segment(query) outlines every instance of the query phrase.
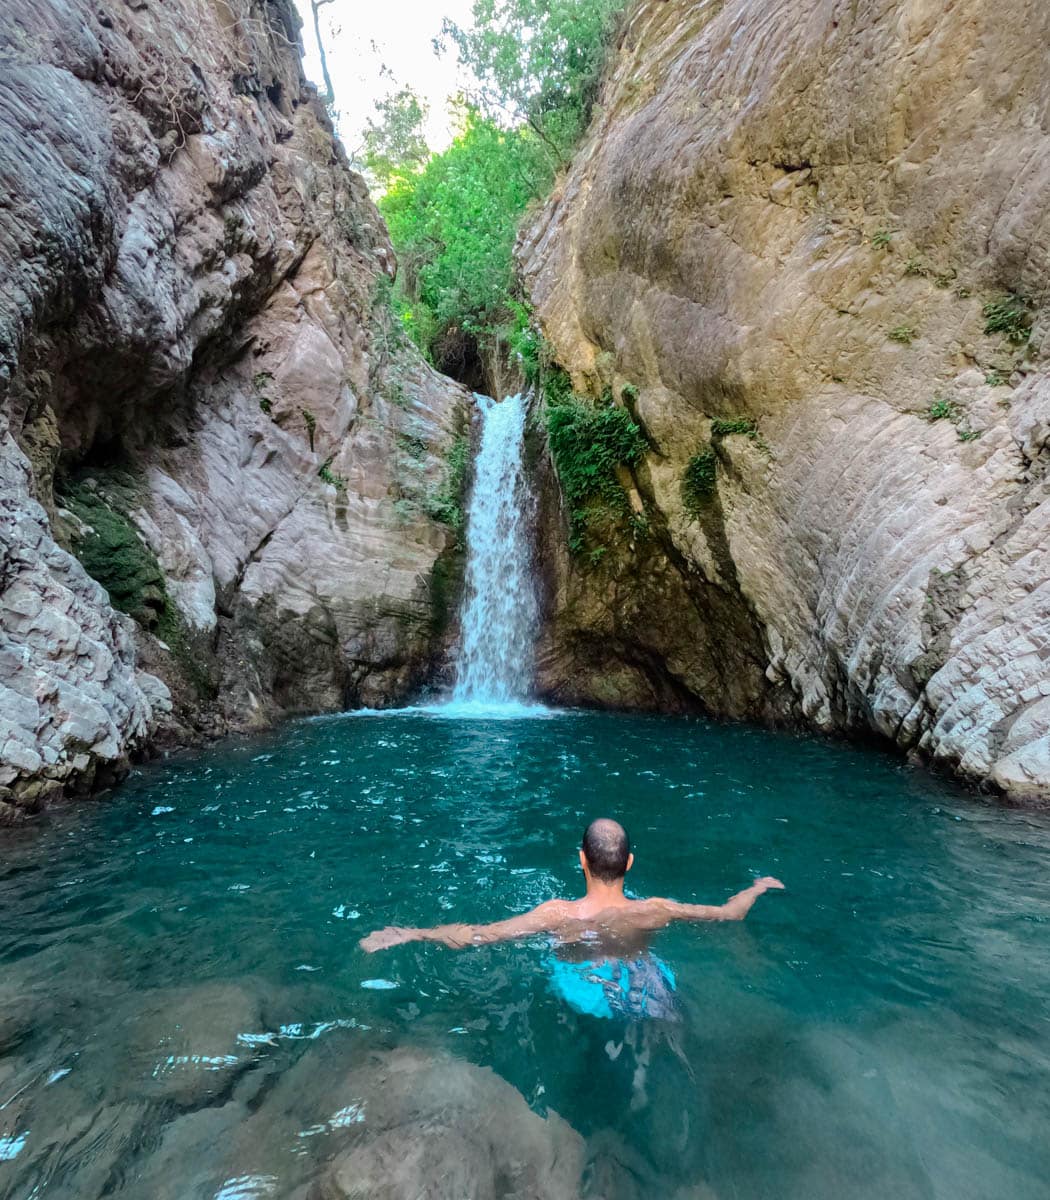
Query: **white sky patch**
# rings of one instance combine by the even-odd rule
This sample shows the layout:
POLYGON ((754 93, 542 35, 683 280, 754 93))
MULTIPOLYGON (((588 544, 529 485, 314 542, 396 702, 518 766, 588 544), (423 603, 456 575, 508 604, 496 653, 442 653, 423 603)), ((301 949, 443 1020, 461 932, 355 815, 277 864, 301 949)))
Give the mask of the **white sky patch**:
MULTIPOLYGON (((472 0, 379 0, 367 5, 348 0, 334 0, 320 9, 321 29, 334 88, 340 135, 350 154, 359 148, 366 121, 375 115, 374 102, 401 87, 410 86, 430 108, 425 134, 430 150, 443 151, 454 135, 447 102, 461 91, 469 79, 457 64, 454 49, 439 58, 431 46, 446 16, 464 28, 470 23, 472 0)), ((295 0, 303 23, 306 76, 323 88, 320 60, 316 45, 310 0, 295 0)))

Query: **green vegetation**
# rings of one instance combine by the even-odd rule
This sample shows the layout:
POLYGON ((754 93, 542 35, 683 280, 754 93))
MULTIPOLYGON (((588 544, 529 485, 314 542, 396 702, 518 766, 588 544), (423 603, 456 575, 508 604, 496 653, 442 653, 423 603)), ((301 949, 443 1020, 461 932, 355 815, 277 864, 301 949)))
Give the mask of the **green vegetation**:
POLYGON ((405 345, 407 329, 402 303, 395 294, 393 281, 384 273, 375 277, 370 298, 369 328, 372 339, 373 351, 370 373, 377 384, 384 369, 391 365, 405 345))
POLYGON ((120 509, 136 507, 141 503, 137 482, 128 473, 109 473, 107 496, 90 478, 66 485, 62 492, 61 501, 88 529, 73 536, 73 550, 89 574, 105 588, 114 607, 131 616, 146 629, 156 632, 167 616, 170 603, 167 595, 164 576, 154 553, 144 542, 132 522, 120 509))
POLYGON ((542 377, 542 383, 543 393, 548 405, 559 405, 571 403, 574 396, 571 379, 567 372, 555 365, 548 368, 542 377))
POLYGON ((871 238, 871 242, 872 246, 878 249, 888 248, 892 242, 892 238, 895 231, 880 229, 875 232, 871 238))
POLYGON ((461 549, 458 544, 441 553, 435 560, 428 580, 429 606, 431 617, 431 633, 439 635, 446 629, 456 607, 462 583, 463 565, 463 557, 461 549))
POLYGON ((569 546, 574 553, 583 552, 588 538, 603 521, 627 519, 630 515, 627 497, 617 475, 618 469, 632 467, 640 461, 645 451, 645 442, 638 427, 622 407, 592 407, 577 399, 548 404, 546 411, 547 434, 553 460, 569 511, 570 529, 569 546))
POLYGON ((717 457, 714 451, 706 447, 692 456, 687 465, 681 482, 681 495, 686 512, 693 518, 699 517, 705 505, 714 495, 716 488, 717 466, 717 457))
POLYGON ((361 155, 370 173, 384 190, 388 189, 396 178, 402 174, 421 170, 430 156, 423 130, 429 109, 410 88, 404 87, 376 102, 377 119, 370 119, 366 124, 361 155))
POLYGON ((1010 294, 986 303, 983 307, 983 314, 985 318, 984 332, 989 335, 1000 333, 1013 345, 1021 346, 1027 343, 1031 335, 1032 320, 1026 299, 1014 294, 1010 294))
POLYGON ((995 387, 1007 386, 1009 382, 1007 374, 998 368, 989 368, 985 374, 985 382, 988 386, 995 387))
POLYGON ((460 63, 470 69, 481 85, 473 101, 488 120, 530 129, 555 169, 567 165, 574 147, 587 125, 606 55, 606 48, 625 0, 474 0, 471 25, 465 31, 446 19, 440 41, 455 46, 460 63))
POLYGON ((530 199, 542 195, 550 181, 543 169, 543 153, 526 130, 505 130, 469 109, 464 115, 462 131, 445 153, 432 157, 423 171, 398 177, 379 203, 400 261, 399 294, 402 325, 432 362, 444 366, 463 355, 464 347, 485 339, 507 338, 506 328, 518 324, 508 302, 513 285, 513 249, 518 223, 530 199))
POLYGON ((942 397, 936 397, 929 407, 924 418, 931 423, 941 420, 945 420, 956 426, 959 440, 963 442, 970 442, 978 439, 981 435, 981 431, 973 429, 963 422, 964 414, 957 404, 952 401, 942 397))
POLYGON ((904 267, 904 275, 911 276, 925 277, 929 275, 929 268, 917 257, 912 257, 907 260, 904 267))
POLYGON ((426 440, 417 434, 398 432, 397 439, 399 446, 412 458, 419 461, 425 457, 428 447, 426 440))
POLYGON ((902 324, 888 331, 887 336, 890 340, 901 344, 908 345, 916 338, 918 332, 913 326, 902 324))
POLYGON ((446 459, 446 470, 444 479, 440 487, 426 498, 424 509, 431 518, 447 525, 459 534, 465 525, 464 498, 470 454, 469 438, 464 434, 456 438, 450 446, 446 459))
POLYGON ((266 394, 266 390, 273 379, 272 373, 268 371, 257 372, 253 377, 253 386, 259 398, 258 401, 261 411, 267 415, 272 415, 272 401, 266 394))
POLYGON ((433 364, 462 376, 465 364, 489 362, 510 352, 526 364, 534 352, 526 308, 514 302, 513 248, 519 224, 529 204, 543 199, 587 124, 610 35, 624 0, 474 0, 472 26, 465 31, 446 20, 439 44, 452 49, 480 82, 476 93, 462 100, 459 134, 445 152, 427 157, 421 153, 422 105, 404 88, 382 102, 366 134, 365 161, 386 189, 379 203, 400 263, 396 302, 401 325, 433 364))
POLYGON ((757 439, 758 433, 757 426, 754 420, 746 418, 734 418, 728 419, 716 418, 711 421, 711 429, 712 435, 718 437, 738 434, 746 436, 753 440, 757 439))
POLYGON ((405 386, 405 382, 398 370, 395 368, 387 371, 381 380, 382 386, 381 393, 389 403, 404 411, 410 407, 410 399, 405 386))
POLYGON ((738 435, 746 437, 755 444, 757 448, 767 455, 771 453, 768 446, 761 436, 756 422, 749 418, 737 417, 735 418, 716 418, 712 420, 711 427, 712 437, 717 439, 728 436, 738 435))
POLYGON ((625 384, 621 391, 621 398, 624 404, 630 406, 634 405, 637 401, 639 396, 639 389, 634 384, 625 384))
MULTIPOLYGON (((704 447, 692 456, 686 466, 681 483, 681 493, 684 509, 690 517, 698 519, 716 492, 718 459, 716 451, 710 447, 704 447)), ((769 453, 769 448, 761 437, 756 423, 752 418, 735 417, 731 418, 714 418, 711 422, 711 436, 715 440, 730 436, 745 436, 764 452, 769 453)))
POLYGON ((942 398, 936 398, 929 407, 924 418, 931 423, 940 420, 956 421, 960 415, 958 407, 952 401, 942 398))
POLYGON ((113 467, 88 472, 77 478, 61 481, 56 498, 78 519, 79 525, 72 531, 71 548, 88 573, 105 589, 114 608, 125 613, 167 645, 198 693, 205 697, 215 690, 198 658, 188 646, 183 622, 167 591, 166 580, 156 557, 126 513, 144 504, 143 487, 132 473, 113 467))
POLYGON ((331 469, 332 458, 327 459, 318 472, 318 477, 325 483, 340 490, 346 491, 347 481, 343 476, 334 473, 331 469))

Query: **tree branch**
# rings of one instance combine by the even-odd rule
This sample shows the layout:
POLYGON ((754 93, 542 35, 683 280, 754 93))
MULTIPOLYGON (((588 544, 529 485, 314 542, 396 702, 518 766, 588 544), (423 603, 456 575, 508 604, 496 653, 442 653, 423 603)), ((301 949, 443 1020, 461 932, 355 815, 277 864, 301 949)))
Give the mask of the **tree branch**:
POLYGON ((323 6, 333 3, 333 0, 311 0, 311 5, 315 35, 318 48, 322 74, 325 86, 323 101, 327 107, 334 103, 335 95, 332 81, 328 66, 324 44, 321 33, 320 20, 320 10, 323 6))

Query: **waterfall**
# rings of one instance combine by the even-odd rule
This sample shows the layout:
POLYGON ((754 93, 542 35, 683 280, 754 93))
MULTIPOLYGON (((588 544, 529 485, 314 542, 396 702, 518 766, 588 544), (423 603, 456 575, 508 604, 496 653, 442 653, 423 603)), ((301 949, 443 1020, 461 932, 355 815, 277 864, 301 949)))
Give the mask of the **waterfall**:
POLYGON ((480 446, 475 462, 474 482, 467 513, 467 559, 462 624, 462 646, 452 703, 483 706, 516 704, 527 697, 531 683, 537 607, 531 571, 528 526, 529 497, 523 470, 523 455, 526 400, 521 394, 499 401, 479 394, 476 398, 483 419, 480 446))

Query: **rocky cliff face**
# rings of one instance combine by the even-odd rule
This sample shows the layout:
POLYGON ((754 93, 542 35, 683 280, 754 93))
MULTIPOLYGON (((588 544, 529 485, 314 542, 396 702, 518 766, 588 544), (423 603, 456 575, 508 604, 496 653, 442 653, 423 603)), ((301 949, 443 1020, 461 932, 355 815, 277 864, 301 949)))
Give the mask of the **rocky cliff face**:
POLYGON ((964 0, 948 5, 909 0, 801 0, 790 6, 759 0, 645 0, 632 10, 591 136, 562 186, 527 235, 522 260, 543 330, 580 391, 625 395, 651 445, 632 482, 651 534, 591 565, 551 551, 550 626, 541 662, 549 692, 637 703, 698 702, 715 711, 800 716, 820 730, 872 730, 951 769, 1019 795, 1050 795, 1050 322, 1050 79, 1045 68, 1050 9, 1035 0, 964 0))
POLYGON ((362 181, 347 169, 323 108, 300 72, 297 19, 289 0, 128 0, 100 6, 83 0, 14 1, 0 35, 0 185, 6 198, 0 213, 0 815, 15 816, 62 790, 95 786, 121 771, 129 753, 165 729, 177 735, 268 721, 279 712, 389 702, 423 681, 441 652, 444 615, 457 575, 455 518, 468 395, 427 368, 400 336, 388 303, 394 256, 362 181))

